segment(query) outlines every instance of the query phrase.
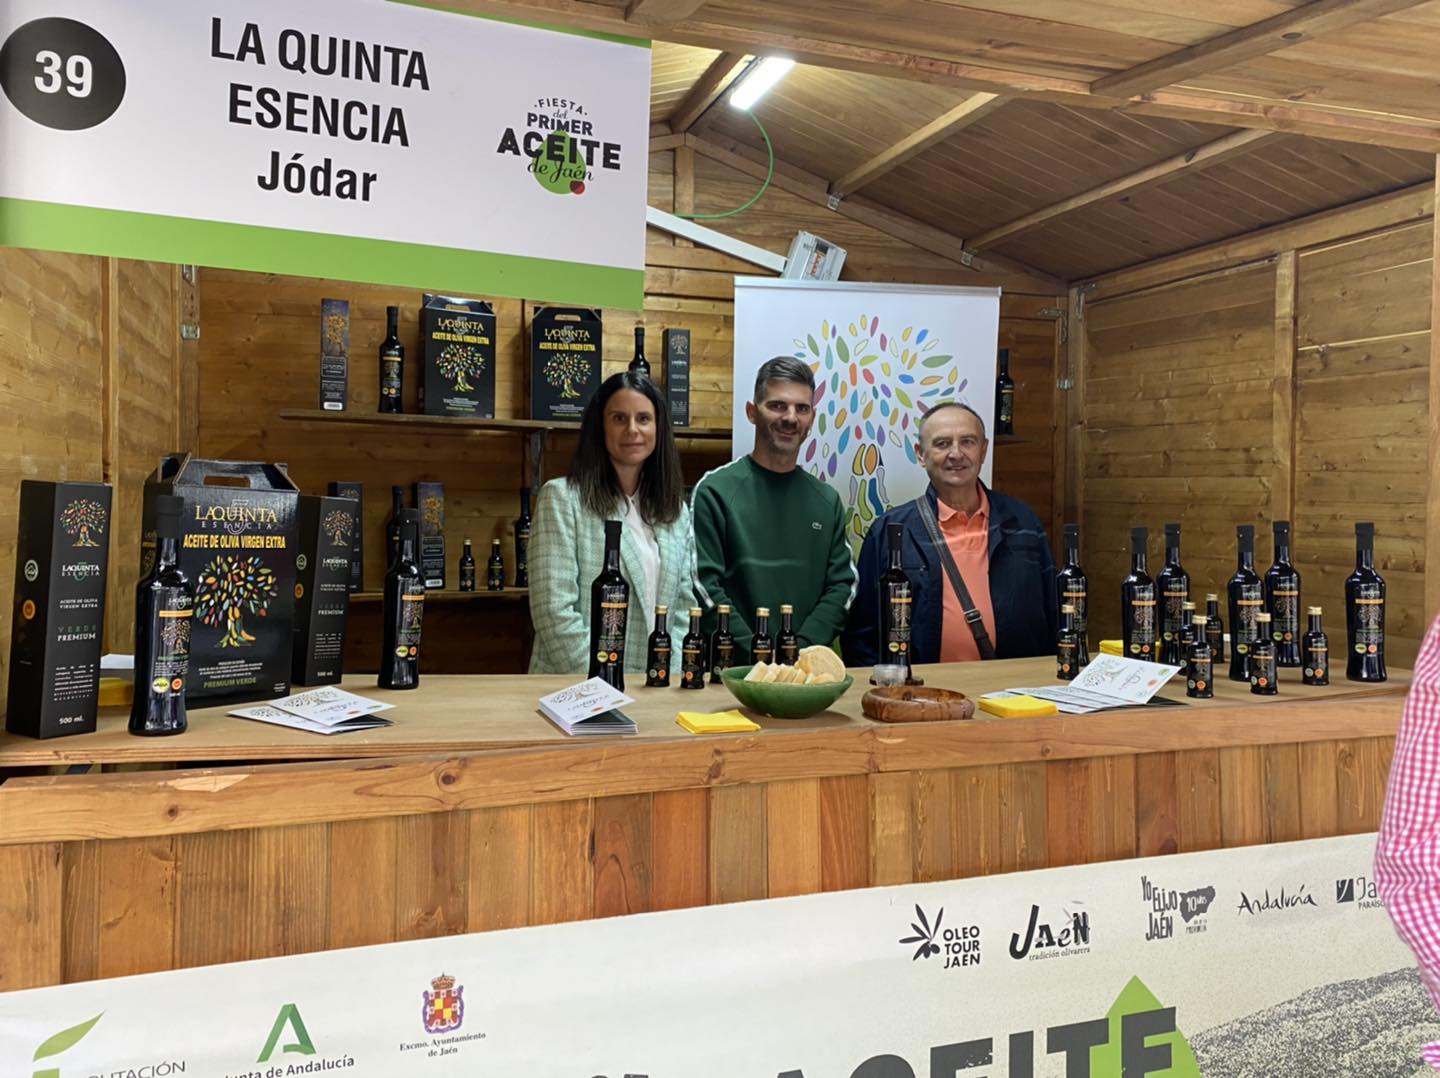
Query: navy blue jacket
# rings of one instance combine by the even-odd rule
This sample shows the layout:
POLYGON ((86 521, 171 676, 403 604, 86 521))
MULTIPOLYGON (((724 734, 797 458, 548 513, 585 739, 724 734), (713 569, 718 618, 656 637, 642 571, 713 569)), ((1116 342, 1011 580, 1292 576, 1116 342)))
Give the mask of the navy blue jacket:
MULTIPOLYGON (((994 642, 998 659, 1054 654, 1057 631, 1056 568, 1044 527, 1034 512, 1020 500, 986 489, 989 502, 989 589, 995 620, 994 642)), ((934 663, 939 661, 944 590, 951 586, 914 503, 909 501, 886 512, 872 524, 863 543, 858 564, 858 584, 842 643, 846 666, 871 666, 879 661, 879 577, 887 566, 886 524, 903 524, 902 564, 915 592, 912 613, 912 663, 934 663)), ((935 508, 936 492, 931 485, 924 495, 935 508)))

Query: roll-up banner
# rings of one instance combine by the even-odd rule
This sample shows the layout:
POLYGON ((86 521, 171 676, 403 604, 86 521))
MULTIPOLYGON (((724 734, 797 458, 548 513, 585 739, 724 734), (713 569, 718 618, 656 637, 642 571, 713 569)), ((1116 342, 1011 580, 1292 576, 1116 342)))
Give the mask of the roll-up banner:
POLYGON ((212 0, 7 0, 0 16, 0 244, 522 297, 581 305, 639 308, 643 294, 650 53, 647 41, 560 31, 387 0, 212 0))
MULTIPOLYGON (((1373 834, 933 883, 866 889, 383 945, 0 994, 0 1073, 7 1077, 274 1078, 333 1072, 358 1077, 495 1075, 558 1078, 1405 1078, 1422 1073, 1419 1045, 1440 1036, 1435 1011, 1376 894, 1371 871, 1373 834)), ((335 877, 330 886, 356 885, 356 877, 335 877)))

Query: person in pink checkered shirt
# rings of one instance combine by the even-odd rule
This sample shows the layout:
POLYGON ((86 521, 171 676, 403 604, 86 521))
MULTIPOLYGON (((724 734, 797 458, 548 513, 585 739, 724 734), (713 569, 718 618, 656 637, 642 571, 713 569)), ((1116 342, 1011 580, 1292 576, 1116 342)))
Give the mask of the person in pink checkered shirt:
MULTIPOLYGON (((1440 617, 1431 626, 1417 659, 1392 762, 1386 801, 1377 844, 1375 871, 1378 893, 1402 938, 1415 953, 1423 983, 1440 1010, 1440 617)), ((1440 1042, 1424 1045, 1421 1055, 1432 1068, 1440 1071, 1440 1042)))

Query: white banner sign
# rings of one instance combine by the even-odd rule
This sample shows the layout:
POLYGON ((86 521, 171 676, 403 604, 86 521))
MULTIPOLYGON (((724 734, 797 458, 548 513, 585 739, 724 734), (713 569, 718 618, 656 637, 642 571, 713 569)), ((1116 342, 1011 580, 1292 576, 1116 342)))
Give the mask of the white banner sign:
POLYGON ((1322 1078, 1406 1078, 1420 1072, 1419 1045, 1440 1035, 1440 1023, 1374 892, 1370 873, 1374 836, 1358 836, 910 886, 870 889, 404 943, 0 994, 0 1076, 278 1078, 335 1071, 356 1077, 523 1075, 527 1078, 1004 1078, 1322 1078))
POLYGON ((0 243, 533 297, 589 305, 640 306, 643 285, 650 55, 647 42, 567 33, 382 0, 212 0, 4 0, 0 19, 0 243))
MULTIPOLYGON (((746 417, 745 404, 752 399, 759 366, 774 356, 789 355, 811 364, 817 380, 816 417, 809 441, 801 448, 800 465, 836 489, 850 514, 847 533, 856 552, 872 521, 887 509, 921 495, 929 482, 916 456, 916 429, 925 411, 944 400, 965 402, 985 419, 987 434, 993 428, 1000 289, 794 281, 765 278, 735 278, 733 457, 738 460, 754 448, 754 428, 746 417)), ((987 455, 980 477, 989 484, 992 464, 987 455)))

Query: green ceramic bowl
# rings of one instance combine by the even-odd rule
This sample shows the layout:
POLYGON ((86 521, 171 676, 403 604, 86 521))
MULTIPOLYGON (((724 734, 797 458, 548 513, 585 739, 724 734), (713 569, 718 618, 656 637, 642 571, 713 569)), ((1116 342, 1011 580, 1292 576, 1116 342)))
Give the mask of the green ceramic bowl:
POLYGON ((731 694, 744 706, 767 716, 780 719, 801 719, 808 718, 826 710, 853 685, 853 677, 848 675, 842 681, 822 684, 801 685, 749 682, 743 680, 753 667, 746 665, 728 669, 722 672, 722 681, 731 694))

